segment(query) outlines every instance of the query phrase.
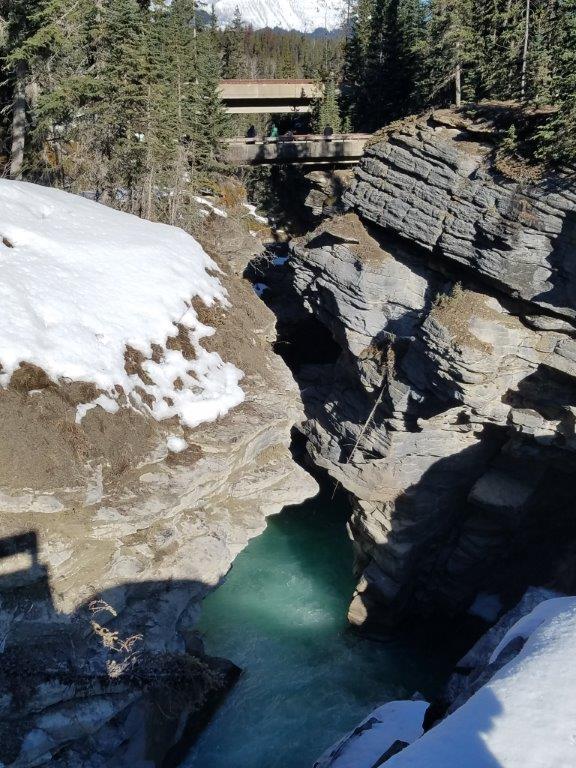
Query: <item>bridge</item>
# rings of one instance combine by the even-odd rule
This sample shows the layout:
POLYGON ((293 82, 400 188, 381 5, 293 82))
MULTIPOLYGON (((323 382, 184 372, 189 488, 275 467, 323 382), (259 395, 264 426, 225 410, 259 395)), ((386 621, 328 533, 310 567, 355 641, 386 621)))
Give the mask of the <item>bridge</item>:
POLYGON ((319 135, 296 136, 290 140, 283 137, 262 140, 241 138, 229 139, 225 144, 224 155, 227 162, 235 166, 250 165, 297 164, 306 165, 336 165, 340 166, 356 164, 362 156, 370 134, 335 134, 329 138, 319 135))
POLYGON ((220 81, 220 95, 227 112, 231 114, 247 114, 304 113, 311 112, 314 101, 323 96, 324 87, 313 80, 295 79, 247 80, 237 79, 220 81))

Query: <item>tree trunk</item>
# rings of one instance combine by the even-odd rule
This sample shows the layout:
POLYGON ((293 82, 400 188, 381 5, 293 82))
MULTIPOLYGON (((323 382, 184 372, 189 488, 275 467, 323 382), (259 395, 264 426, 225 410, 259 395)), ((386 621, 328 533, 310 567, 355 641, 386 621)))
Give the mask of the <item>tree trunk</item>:
POLYGON ((25 80, 27 70, 25 62, 19 62, 16 66, 16 80, 14 90, 12 130, 12 143, 10 157, 10 166, 9 173, 11 179, 21 179, 23 170, 25 143, 26 139, 26 84, 25 80))
POLYGON ((460 55, 461 44, 458 41, 456 44, 456 53, 457 61, 455 71, 455 102, 456 108, 461 107, 462 76, 462 69, 460 55))
POLYGON ((526 0, 525 30, 524 43, 522 61, 521 88, 521 100, 524 101, 526 93, 526 82, 527 62, 530 27, 530 0, 526 0))

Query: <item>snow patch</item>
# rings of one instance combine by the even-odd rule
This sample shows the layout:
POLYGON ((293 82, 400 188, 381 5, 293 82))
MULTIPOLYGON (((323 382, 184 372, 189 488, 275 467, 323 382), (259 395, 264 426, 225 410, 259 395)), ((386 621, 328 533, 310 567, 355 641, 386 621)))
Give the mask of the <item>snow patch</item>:
MULTIPOLYGON (((444 768, 462 766, 469 768, 571 768, 576 765, 576 667, 574 660, 576 653, 576 597, 553 599, 542 603, 510 629, 499 646, 500 650, 516 637, 526 637, 526 643, 516 657, 504 666, 461 707, 402 752, 386 763, 387 768, 444 768)), ((500 652, 497 647, 493 659, 500 652)))
POLYGON ((246 208, 250 216, 260 223, 265 224, 269 224, 269 220, 265 217, 262 216, 257 213, 257 208, 255 205, 248 203, 243 203, 243 207, 246 208))
POLYGON ((429 703, 420 701, 394 701, 386 703, 375 710, 356 728, 324 753, 314 765, 314 768, 372 768, 397 740, 410 744, 422 735, 424 716, 429 703))
POLYGON ((528 614, 517 621, 506 633, 494 650, 490 658, 489 663, 493 663, 504 649, 515 639, 519 637, 526 639, 530 637, 539 627, 553 620, 568 608, 576 604, 576 598, 572 597, 560 597, 548 600, 541 603, 537 606, 528 614))
POLYGON ((175 436, 170 436, 167 440, 167 444, 168 450, 174 453, 180 453, 187 449, 188 445, 187 441, 181 437, 175 436))
POLYGON ((0 301, 4 318, 0 331, 0 386, 7 386, 13 373, 23 361, 41 367, 52 380, 86 381, 95 384, 102 393, 92 402, 78 407, 77 418, 79 422, 90 409, 98 406, 113 414, 123 404, 144 410, 159 420, 177 417, 184 426, 193 427, 222 416, 245 399, 239 383, 243 375, 234 365, 224 362, 216 352, 207 352, 199 342, 215 331, 200 322, 190 302, 196 297, 209 307, 217 303, 228 307, 226 293, 215 275, 219 269, 192 237, 176 227, 146 221, 64 192, 26 183, 0 179, 0 236, 12 244, 0 250, 0 301), (146 380, 125 370, 125 354, 128 346, 148 358, 153 356, 153 344, 162 351, 141 363, 146 380), (168 338, 178 336, 180 326, 188 335, 195 359, 187 359, 179 349, 168 349, 168 338))
POLYGON ((205 198, 198 196, 194 196, 195 202, 208 208, 208 211, 200 211, 204 215, 209 215, 211 212, 218 216, 222 218, 228 218, 228 214, 223 210, 214 205, 211 201, 205 198))

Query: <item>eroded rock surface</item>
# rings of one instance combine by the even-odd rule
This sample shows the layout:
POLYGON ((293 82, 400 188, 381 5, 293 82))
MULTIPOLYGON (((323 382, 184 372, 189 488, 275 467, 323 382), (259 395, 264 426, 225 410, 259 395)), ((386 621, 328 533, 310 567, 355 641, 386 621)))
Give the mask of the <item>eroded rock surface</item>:
POLYGON ((244 371, 245 402, 218 421, 188 431, 175 420, 162 422, 125 407, 113 415, 95 407, 77 424, 76 406, 94 397, 85 384, 50 382, 40 371, 24 367, 8 389, 0 390, 0 511, 2 522, 0 549, 0 761, 15 768, 48 764, 68 767, 163 765, 198 717, 197 711, 225 689, 233 670, 221 662, 205 657, 193 630, 202 597, 222 580, 238 552, 265 527, 265 517, 315 494, 316 484, 291 458, 290 443, 291 428, 303 418, 298 390, 287 368, 273 352, 274 317, 256 298, 250 286, 234 274, 241 259, 238 230, 222 220, 215 223, 206 247, 216 242, 223 247, 212 253, 225 273, 220 277, 228 290, 231 308, 212 308, 202 320, 217 329, 208 343, 244 371), (168 436, 184 436, 189 446, 178 454, 167 449, 168 436), (221 253, 235 253, 231 269, 221 253))
POLYGON ((350 609, 350 621, 394 623, 409 610, 462 610, 483 585, 517 600, 527 583, 552 583, 570 591, 574 578, 562 564, 576 536, 570 498, 575 466, 576 347, 572 274, 575 261, 576 186, 566 174, 531 183, 511 181, 493 170, 490 127, 453 112, 442 112, 392 128, 384 138, 369 148, 356 171, 356 180, 344 196, 350 212, 321 224, 311 235, 294 243, 292 255, 293 285, 307 311, 328 328, 342 351, 336 364, 306 371, 302 384, 308 418, 305 427, 310 454, 353 496, 355 510, 349 528, 356 547, 359 584, 350 609))
POLYGON ((490 164, 490 156, 494 148, 488 131, 483 141, 477 138, 472 121, 450 119, 453 114, 437 111, 427 123, 415 121, 391 133, 386 141, 375 144, 368 149, 356 172, 356 181, 344 195, 345 201, 367 219, 449 260, 466 266, 507 294, 520 297, 560 314, 575 318, 576 294, 573 254, 576 244, 576 194, 572 177, 560 174, 533 183, 519 183, 495 174, 490 164))

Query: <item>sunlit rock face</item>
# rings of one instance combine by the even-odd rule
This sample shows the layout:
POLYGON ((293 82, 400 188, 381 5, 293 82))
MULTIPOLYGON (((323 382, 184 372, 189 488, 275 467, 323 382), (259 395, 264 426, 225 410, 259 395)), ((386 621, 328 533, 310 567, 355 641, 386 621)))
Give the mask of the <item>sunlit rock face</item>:
POLYGON ((575 463, 576 364, 574 270, 576 191, 573 178, 562 174, 537 181, 516 181, 498 174, 491 164, 496 130, 486 117, 477 120, 445 110, 392 128, 368 149, 343 197, 350 212, 326 221, 292 248, 293 284, 305 308, 326 326, 342 350, 338 362, 315 379, 308 370, 304 395, 308 418, 305 427, 310 455, 353 495, 355 510, 349 526, 357 553, 358 587, 349 611, 352 623, 394 623, 413 610, 463 610, 482 586, 519 594, 528 581, 569 588, 575 579, 566 565, 573 551, 576 531, 569 501, 575 463))

